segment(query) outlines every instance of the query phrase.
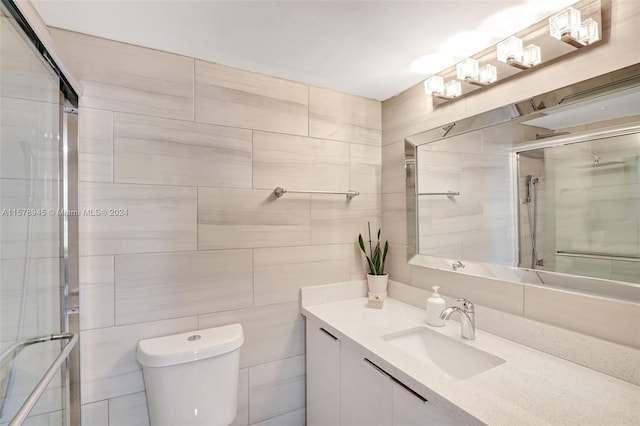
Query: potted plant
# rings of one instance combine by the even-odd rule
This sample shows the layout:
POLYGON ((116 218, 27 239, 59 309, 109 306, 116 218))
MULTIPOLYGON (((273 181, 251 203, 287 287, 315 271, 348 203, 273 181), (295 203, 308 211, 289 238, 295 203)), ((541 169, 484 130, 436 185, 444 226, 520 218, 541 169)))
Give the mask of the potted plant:
POLYGON ((386 296, 388 280, 388 273, 384 272, 385 262, 388 251, 388 241, 385 241, 384 248, 381 248, 380 237, 381 233, 381 229, 378 230, 376 246, 372 246, 370 223, 368 223, 369 249, 369 255, 367 253, 362 235, 360 233, 358 241, 360 249, 366 258, 369 270, 370 271, 367 275, 367 279, 369 292, 382 297, 386 296))

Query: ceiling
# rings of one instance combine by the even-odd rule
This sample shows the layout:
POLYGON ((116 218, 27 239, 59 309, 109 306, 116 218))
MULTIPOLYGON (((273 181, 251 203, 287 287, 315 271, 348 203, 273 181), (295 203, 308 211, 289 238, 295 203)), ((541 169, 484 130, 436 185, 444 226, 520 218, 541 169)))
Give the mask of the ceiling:
POLYGON ((576 0, 509 0, 337 1, 306 1, 132 0, 31 0, 47 25, 197 58, 230 66, 379 100, 386 100, 432 75, 561 9, 576 0))

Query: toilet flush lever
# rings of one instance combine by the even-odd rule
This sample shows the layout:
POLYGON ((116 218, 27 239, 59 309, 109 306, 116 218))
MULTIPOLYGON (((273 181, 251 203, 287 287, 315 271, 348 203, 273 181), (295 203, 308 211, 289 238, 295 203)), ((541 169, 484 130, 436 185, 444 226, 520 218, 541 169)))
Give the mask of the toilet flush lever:
POLYGON ((188 341, 196 341, 201 339, 201 335, 192 335, 187 338, 188 341))

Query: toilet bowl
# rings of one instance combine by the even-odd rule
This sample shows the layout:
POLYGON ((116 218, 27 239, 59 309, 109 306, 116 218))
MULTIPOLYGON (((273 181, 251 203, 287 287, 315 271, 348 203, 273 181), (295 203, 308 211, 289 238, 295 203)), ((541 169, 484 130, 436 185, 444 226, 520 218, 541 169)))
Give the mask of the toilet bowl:
POLYGON ((237 397, 240 348, 244 341, 243 329, 239 323, 225 326, 138 341, 137 349, 137 359, 142 364, 151 426, 227 426, 235 419, 237 411, 237 397))

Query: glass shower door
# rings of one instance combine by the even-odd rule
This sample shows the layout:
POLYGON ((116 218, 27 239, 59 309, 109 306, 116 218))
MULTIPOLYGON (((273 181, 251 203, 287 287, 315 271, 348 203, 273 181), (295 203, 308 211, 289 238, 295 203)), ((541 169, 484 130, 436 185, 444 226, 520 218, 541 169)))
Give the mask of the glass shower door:
MULTIPOLYGON (((60 333, 64 330, 61 302, 64 290, 63 189, 61 124, 62 120, 62 101, 59 77, 25 36, 7 10, 2 9, 0 21, 0 350, 3 354, 14 345, 32 338, 60 333)), ((67 341, 57 340, 24 346, 3 358, 0 370, 0 426, 9 423, 61 351, 67 341)), ((26 424, 65 424, 68 396, 67 375, 59 370, 31 412, 26 424)))

